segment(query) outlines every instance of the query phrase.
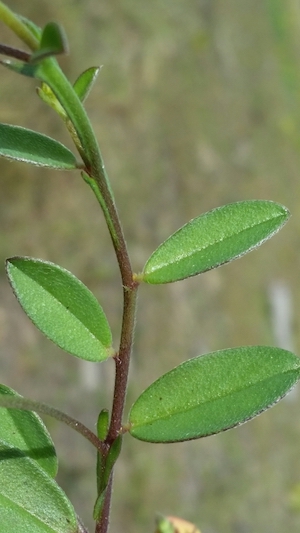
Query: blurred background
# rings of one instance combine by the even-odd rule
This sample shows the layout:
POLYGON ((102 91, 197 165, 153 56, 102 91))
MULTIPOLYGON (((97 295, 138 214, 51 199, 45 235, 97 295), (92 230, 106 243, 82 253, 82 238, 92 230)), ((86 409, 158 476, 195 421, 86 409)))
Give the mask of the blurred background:
MULTIPOLYGON (((162 287, 141 286, 128 405, 156 378, 186 359, 213 350, 247 344, 272 344, 299 352, 300 130, 300 13, 298 0, 188 0, 183 1, 85 0, 8 0, 8 6, 42 26, 51 19, 62 23, 68 34, 71 53, 59 61, 72 82, 88 66, 104 65, 86 105, 96 131, 115 193, 135 271, 140 271, 149 255, 164 239, 189 219, 223 203, 256 198, 278 201, 289 208, 293 216, 285 228, 262 248, 231 264, 192 279, 162 287)), ((94 428, 99 408, 110 407, 114 371, 112 361, 98 366, 72 358, 44 339, 19 308, 5 278, 4 263, 6 256, 27 255, 56 262, 76 274, 97 295, 109 318, 117 347, 121 315, 121 284, 112 249, 101 212, 90 190, 76 173, 54 172, 2 160, 0 187, 0 380, 25 395, 50 403, 94 428)), ((297 389, 276 407, 240 428, 198 441, 169 445, 152 445, 125 438, 123 453, 116 470, 111 533, 154 531, 155 513, 175 514, 196 523, 203 533, 298 533, 300 525, 300 395, 297 389)), ((91 516, 95 496, 94 451, 81 437, 53 420, 46 420, 60 457, 59 481, 88 527, 93 530, 91 516)), ((73 147, 58 117, 35 96, 35 81, 2 69, 0 75, 0 121, 39 130, 73 147)), ((1 25, 1 42, 16 43, 15 38, 1 25)))

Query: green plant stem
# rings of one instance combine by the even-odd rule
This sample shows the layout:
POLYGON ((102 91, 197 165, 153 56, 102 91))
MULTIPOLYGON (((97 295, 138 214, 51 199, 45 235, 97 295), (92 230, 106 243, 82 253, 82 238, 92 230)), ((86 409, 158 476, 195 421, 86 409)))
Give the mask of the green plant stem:
MULTIPOLYGON (((110 425, 106 441, 100 451, 103 458, 103 468, 105 468, 105 460, 114 441, 122 430, 122 419, 126 395, 130 359, 132 348, 135 320, 136 298, 138 282, 133 280, 133 273, 123 232, 109 181, 98 144, 91 123, 79 98, 70 83, 64 75, 55 59, 51 57, 43 60, 38 66, 34 75, 49 86, 64 109, 74 128, 74 141, 85 165, 85 180, 91 187, 102 209, 111 236, 119 267, 123 286, 123 316, 119 351, 115 359, 116 370, 113 402, 110 425)), ((38 44, 25 24, 0 2, 0 18, 24 41, 34 50, 38 48, 38 44)), ((106 533, 108 529, 113 472, 112 470, 106 494, 103 510, 100 520, 96 524, 96 533, 106 533)), ((92 437, 87 433, 87 438, 92 437)))
POLYGON ((27 26, 22 20, 22 18, 17 15, 4 4, 0 1, 0 20, 12 30, 22 41, 26 43, 29 48, 34 51, 39 48, 39 41, 34 36, 27 26))
POLYGON ((63 422, 79 433, 93 444, 101 454, 105 448, 105 447, 103 442, 90 430, 83 424, 65 413, 46 404, 22 397, 9 395, 0 394, 0 406, 6 408, 32 411, 49 416, 63 422))
MULTIPOLYGON (((133 273, 124 236, 115 203, 98 144, 95 138, 93 130, 83 107, 75 92, 58 67, 55 60, 51 59, 43 61, 45 65, 41 77, 51 88, 65 110, 73 125, 81 145, 80 154, 86 166, 84 179, 91 187, 103 211, 112 240, 120 271, 123 288, 123 316, 119 351, 115 359, 116 370, 115 377, 115 384, 110 426, 105 443, 106 447, 102 454, 103 458, 103 468, 110 448, 122 429, 122 419, 127 389, 128 376, 133 340, 138 282, 133 280, 133 273)), ((111 497, 112 472, 108 488, 106 492, 104 506, 100 518, 96 524, 96 532, 106 533, 108 529, 111 497)))
POLYGON ((81 144, 80 154, 86 167, 85 169, 86 173, 89 177, 89 183, 95 194, 102 208, 112 240, 121 274, 123 286, 131 287, 133 274, 121 225, 117 211, 112 190, 109 181, 98 144, 92 126, 81 102, 70 83, 60 69, 55 59, 50 58, 43 61, 37 75, 41 80, 48 84, 66 112, 74 127, 76 134, 81 144))

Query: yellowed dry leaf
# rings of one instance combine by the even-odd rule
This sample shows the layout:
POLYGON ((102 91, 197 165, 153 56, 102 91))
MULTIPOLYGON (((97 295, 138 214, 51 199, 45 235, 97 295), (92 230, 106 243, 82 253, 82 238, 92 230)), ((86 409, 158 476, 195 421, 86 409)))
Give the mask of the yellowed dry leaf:
POLYGON ((177 517, 171 516, 166 516, 167 520, 173 525, 175 529, 175 533, 201 533, 199 529, 193 524, 192 523, 177 517))

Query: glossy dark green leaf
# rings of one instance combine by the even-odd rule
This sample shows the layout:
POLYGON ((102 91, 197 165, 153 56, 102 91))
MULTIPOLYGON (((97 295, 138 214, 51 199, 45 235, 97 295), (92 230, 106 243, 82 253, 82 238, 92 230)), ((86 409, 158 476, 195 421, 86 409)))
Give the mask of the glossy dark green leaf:
MULTIPOLYGON (((15 409, 0 408, 0 445, 3 444, 19 449, 24 455, 34 459, 45 472, 53 478, 57 475, 58 464, 54 445, 46 427, 38 415, 30 411, 22 411, 15 409)), ((5 385, 0 385, 0 395, 4 395, 21 396, 5 385)))
POLYGON ((40 133, 17 126, 5 124, 0 124, 0 156, 10 159, 33 164, 39 166, 54 168, 58 170, 68 170, 77 168, 77 162, 73 153, 67 148, 59 142, 40 133))
POLYGON ((219 266, 241 256, 259 245, 279 230, 290 216, 287 209, 279 204, 270 201, 252 200, 230 204, 217 208, 190 221, 159 246, 146 263, 142 274, 136 277, 140 280, 153 284, 173 282, 193 276, 219 266))
POLYGON ((49 22, 44 28, 42 32, 39 50, 33 53, 31 57, 31 62, 35 62, 40 61, 45 58, 51 56, 60 54, 67 53, 68 49, 68 45, 66 35, 63 28, 58 24, 54 22, 49 22))
POLYGON ((113 355, 111 333, 106 317, 103 310, 94 296, 85 285, 69 272, 55 264, 37 259, 16 257, 7 260, 7 273, 16 297, 26 313, 36 326, 49 338, 61 348, 76 356, 89 361, 101 361, 113 355))
POLYGON ((78 77, 73 86, 76 93, 80 100, 84 102, 89 94, 91 89, 95 82, 97 78, 100 71, 100 67, 91 67, 86 70, 78 77))
POLYGON ((77 533, 78 527, 76 516, 73 508, 66 496, 56 483, 36 462, 22 454, 18 449, 1 444, 0 449, 0 533, 77 533))
POLYGON ((164 375, 147 388, 135 402, 129 414, 130 434, 138 439, 153 442, 170 442, 190 440, 214 434, 236 426, 254 417, 274 404, 290 390, 298 380, 300 375, 300 358, 283 349, 263 346, 253 346, 223 350, 200 356, 185 362, 164 375))

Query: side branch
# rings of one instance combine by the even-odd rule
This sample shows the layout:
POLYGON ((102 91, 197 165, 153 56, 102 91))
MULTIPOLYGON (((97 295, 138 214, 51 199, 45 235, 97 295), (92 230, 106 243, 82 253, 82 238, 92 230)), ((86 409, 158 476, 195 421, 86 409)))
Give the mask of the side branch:
POLYGON ((93 444, 97 448, 100 453, 102 453, 104 449, 104 443, 88 428, 83 424, 69 415, 46 404, 22 397, 9 395, 0 394, 0 407, 15 409, 32 411, 49 416, 63 422, 79 433, 93 444))

